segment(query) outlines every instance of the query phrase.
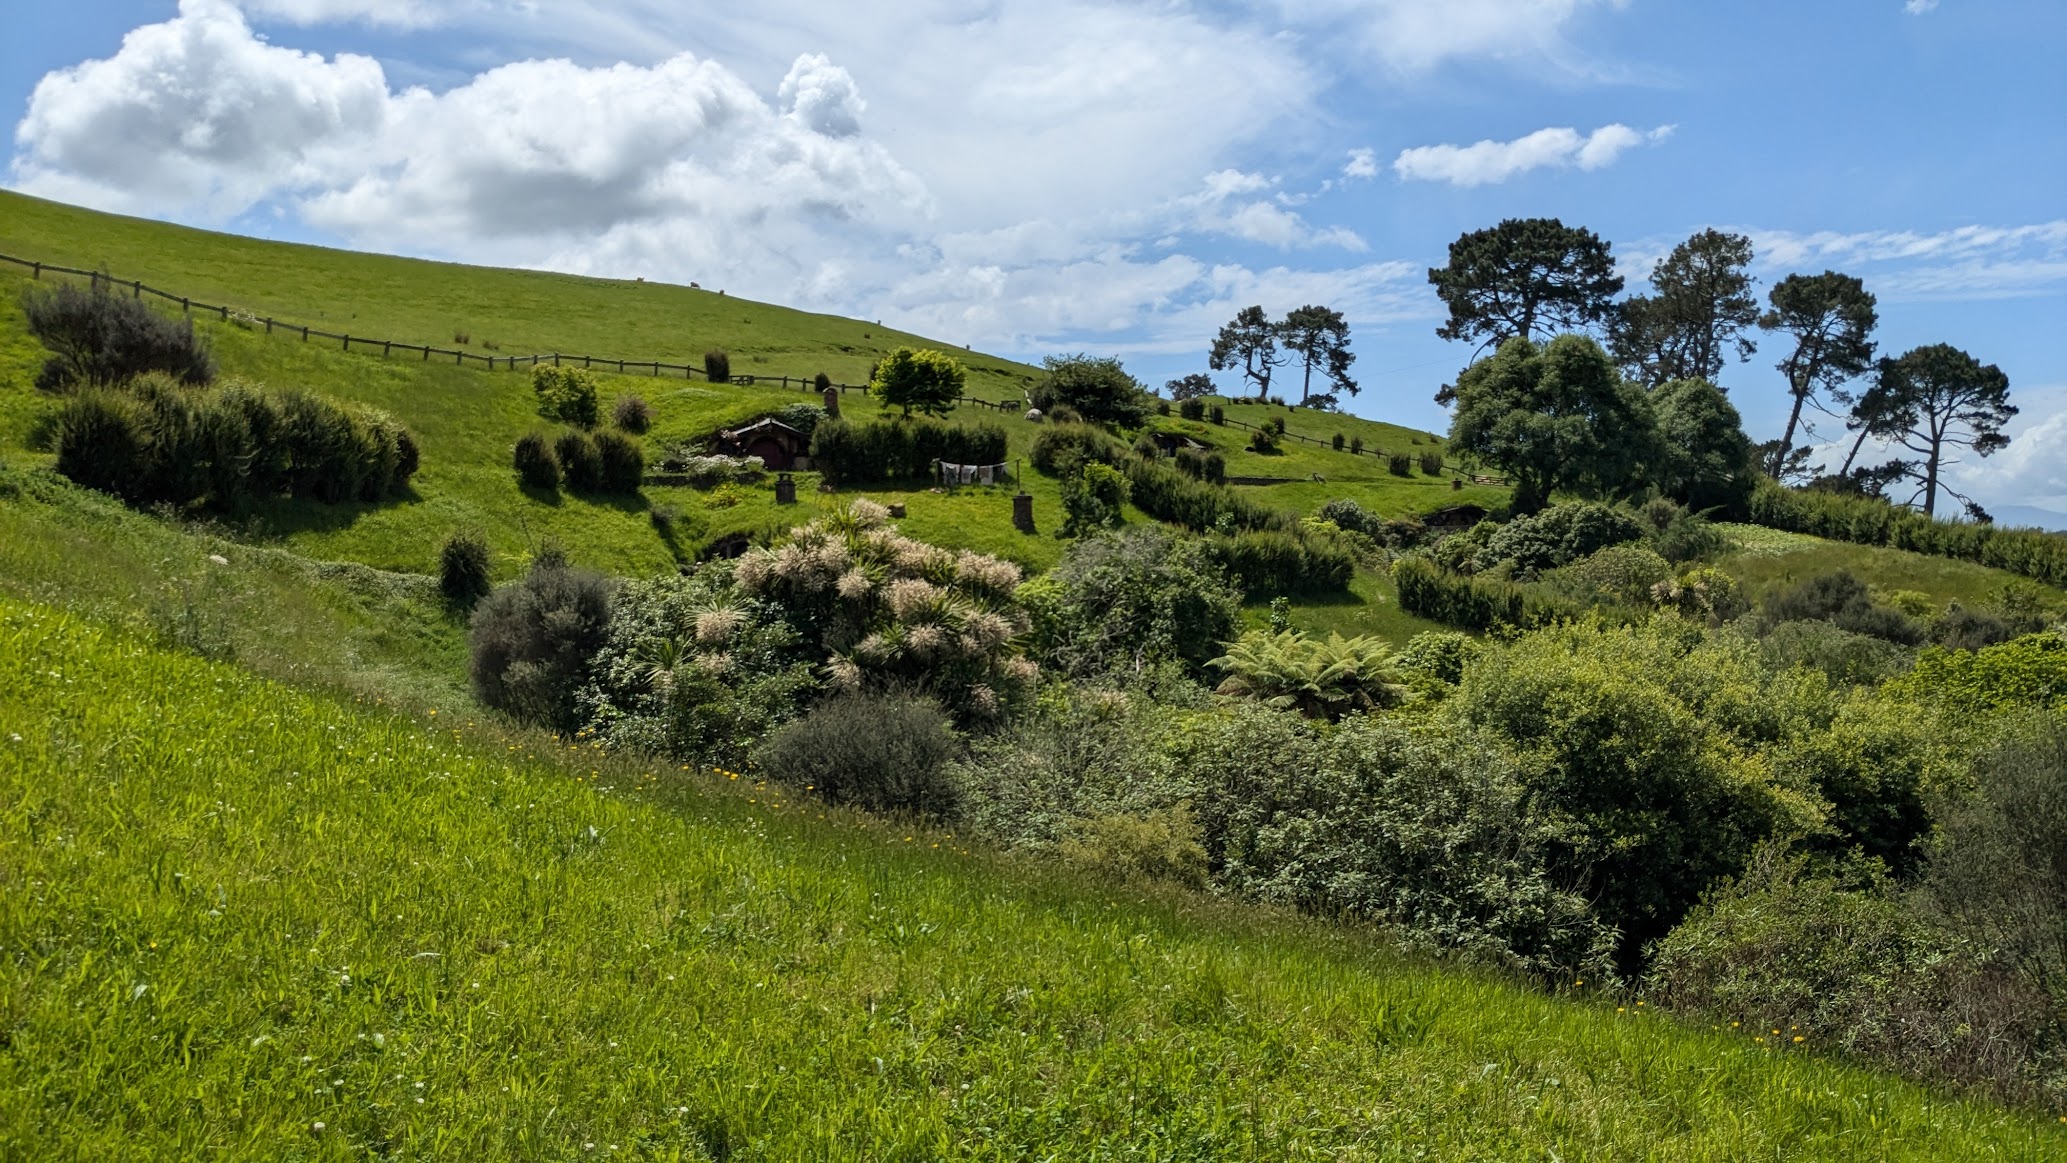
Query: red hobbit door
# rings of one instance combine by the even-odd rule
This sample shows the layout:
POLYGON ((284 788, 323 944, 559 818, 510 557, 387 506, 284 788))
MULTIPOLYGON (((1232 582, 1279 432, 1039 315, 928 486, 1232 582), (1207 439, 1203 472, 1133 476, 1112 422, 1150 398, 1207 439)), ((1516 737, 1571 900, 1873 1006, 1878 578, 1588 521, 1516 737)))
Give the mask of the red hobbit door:
POLYGON ((771 471, 790 471, 792 467, 792 456, 781 443, 770 437, 761 437, 752 441, 745 450, 745 456, 760 458, 767 469, 771 471))

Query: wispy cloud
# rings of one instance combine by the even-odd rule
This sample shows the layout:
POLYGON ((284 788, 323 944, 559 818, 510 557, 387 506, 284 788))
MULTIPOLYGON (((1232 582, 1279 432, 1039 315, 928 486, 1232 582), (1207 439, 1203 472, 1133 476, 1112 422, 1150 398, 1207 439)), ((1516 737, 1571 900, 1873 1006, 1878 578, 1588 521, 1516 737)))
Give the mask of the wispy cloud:
POLYGON ((1939 7, 1940 0, 1906 0, 1904 8, 1906 12, 1912 15, 1922 15, 1933 11, 1939 7))
POLYGON ((1867 279, 1868 286, 1885 299, 1918 300, 2004 298, 2055 291, 2067 283, 2067 220, 2010 227, 1972 225, 1939 232, 1891 231, 1802 233, 1749 229, 1761 267, 1792 270, 1820 266, 1846 269, 1867 279))
POLYGON ((1613 163, 1626 151, 1641 144, 1661 142, 1670 136, 1674 127, 1669 125, 1642 132, 1617 122, 1584 135, 1569 127, 1546 128, 1511 141, 1484 140, 1468 146, 1448 144, 1410 148, 1399 153, 1392 169, 1404 180, 1441 181, 1464 188, 1497 183, 1543 168, 1597 170, 1613 163))

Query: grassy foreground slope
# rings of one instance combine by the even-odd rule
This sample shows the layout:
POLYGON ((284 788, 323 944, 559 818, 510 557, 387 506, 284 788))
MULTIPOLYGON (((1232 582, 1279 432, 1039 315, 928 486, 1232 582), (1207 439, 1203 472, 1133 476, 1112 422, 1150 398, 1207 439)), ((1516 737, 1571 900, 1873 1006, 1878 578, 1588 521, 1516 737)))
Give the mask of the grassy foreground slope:
POLYGON ((1406 961, 1356 934, 1170 897, 1135 899, 961 854, 951 838, 848 817, 772 792, 614 762, 588 751, 487 739, 464 724, 311 696, 39 606, 0 599, 0 1158, 600 1158, 683 1159, 2038 1158, 2067 1147, 2064 1130, 1785 1051, 1406 961))

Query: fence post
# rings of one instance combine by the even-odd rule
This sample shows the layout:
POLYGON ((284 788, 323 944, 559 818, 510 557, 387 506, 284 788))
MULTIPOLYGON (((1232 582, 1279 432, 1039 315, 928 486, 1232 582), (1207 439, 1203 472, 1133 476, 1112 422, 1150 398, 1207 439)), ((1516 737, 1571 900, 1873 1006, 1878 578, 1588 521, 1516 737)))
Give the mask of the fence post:
POLYGON ((588 356, 584 356, 584 369, 586 370, 592 367, 592 357, 588 356))
POLYGON ((304 343, 308 342, 309 338, 309 328, 305 325, 301 327, 301 338, 304 343))
POLYGON ((423 362, 427 362, 431 350, 428 345, 424 345, 422 349, 423 357, 423 362))
POLYGON ((182 302, 183 314, 189 314, 191 309, 189 300, 183 297, 180 302, 182 302))
POLYGON ((39 262, 33 264, 33 273, 32 277, 37 280, 40 280, 42 264, 39 262))
POLYGON ((556 352, 552 355, 553 366, 558 367, 560 366, 561 360, 560 354, 556 352))
POLYGON ((133 298, 140 299, 141 295, 142 287, 140 280, 134 282, 134 291, 133 298))
POLYGON ((222 321, 227 322, 229 317, 229 312, 226 305, 219 308, 220 315, 222 321))

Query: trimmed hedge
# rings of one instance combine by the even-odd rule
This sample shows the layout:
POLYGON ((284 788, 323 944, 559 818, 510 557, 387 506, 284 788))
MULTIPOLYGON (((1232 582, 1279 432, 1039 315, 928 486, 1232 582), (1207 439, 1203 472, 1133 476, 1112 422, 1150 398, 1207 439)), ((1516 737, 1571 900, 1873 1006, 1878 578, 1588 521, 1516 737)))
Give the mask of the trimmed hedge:
POLYGON ((1260 530, 1210 538, 1209 552, 1218 565, 1242 588, 1246 600, 1341 592, 1347 589, 1355 573, 1356 559, 1349 551, 1326 540, 1302 537, 1274 530, 1260 530))
POLYGON ((1582 616, 1586 611, 1580 607, 1508 581, 1450 573, 1424 558, 1407 556, 1394 563, 1393 570, 1401 608, 1406 612, 1464 630, 1483 631, 1502 625, 1527 630, 1582 616))
POLYGON ((1007 436, 1003 428, 995 423, 955 424, 921 417, 854 420, 828 418, 818 424, 811 441, 811 455, 816 468, 833 484, 882 482, 930 477, 934 460, 963 464, 999 464, 1007 460, 1007 436))
POLYGON ((1939 520, 1876 499, 1790 489, 1762 478, 1749 499, 1749 521, 1758 525, 1840 541, 1893 548, 1967 561, 2012 572, 2055 586, 2067 586, 2067 537, 2035 530, 1999 529, 1992 525, 1939 520))
POLYGON ((52 425, 58 471, 79 484, 114 494, 132 505, 166 504, 235 512, 250 502, 285 494, 328 503, 375 502, 402 492, 419 465, 418 447, 408 431, 386 414, 369 409, 349 409, 301 391, 269 395, 239 384, 210 392, 181 388, 164 379, 145 378, 133 392, 86 391, 68 398, 52 425))

